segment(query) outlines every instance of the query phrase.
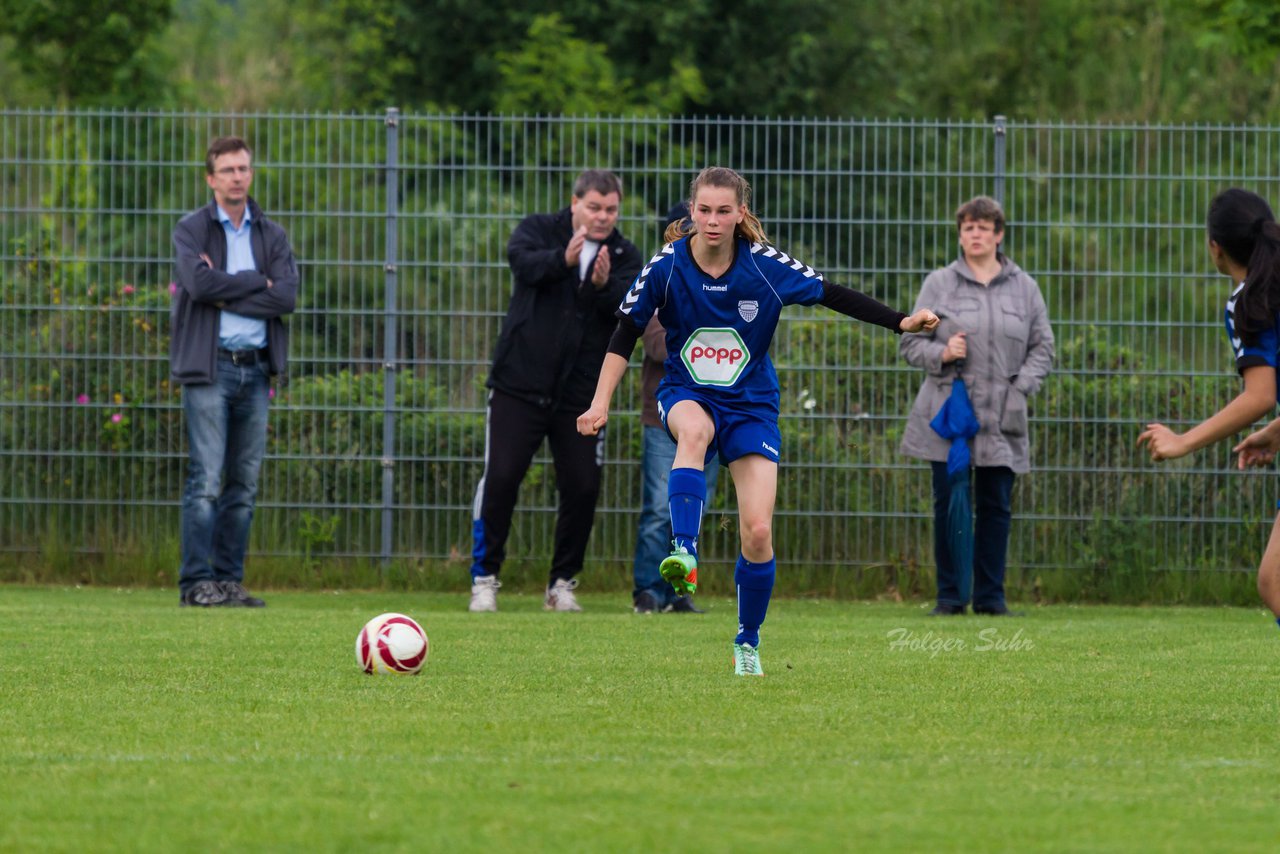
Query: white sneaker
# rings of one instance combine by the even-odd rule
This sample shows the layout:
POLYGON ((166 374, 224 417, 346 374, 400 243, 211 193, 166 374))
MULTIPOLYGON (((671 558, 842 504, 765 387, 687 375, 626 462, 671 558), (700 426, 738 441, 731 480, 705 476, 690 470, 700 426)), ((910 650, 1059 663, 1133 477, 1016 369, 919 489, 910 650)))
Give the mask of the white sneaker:
POLYGON ((757 649, 747 643, 739 644, 734 643, 734 655, 735 675, 750 676, 764 676, 757 649))
POLYGON ((501 587, 501 583, 495 575, 484 575, 474 577, 471 589, 471 598, 468 611, 475 612, 497 612, 496 596, 497 590, 501 587))
POLYGON ((544 610, 567 612, 581 612, 582 610, 573 591, 578 585, 578 579, 557 579, 555 583, 547 589, 546 598, 544 604, 544 610))

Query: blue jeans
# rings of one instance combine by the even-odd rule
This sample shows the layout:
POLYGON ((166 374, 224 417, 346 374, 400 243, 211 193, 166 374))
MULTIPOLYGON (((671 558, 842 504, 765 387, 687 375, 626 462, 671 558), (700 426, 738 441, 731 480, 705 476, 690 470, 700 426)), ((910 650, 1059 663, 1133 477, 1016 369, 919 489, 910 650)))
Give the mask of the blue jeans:
POLYGON ((242 582, 259 473, 266 449, 269 380, 267 363, 255 362, 237 365, 221 357, 217 358, 215 383, 185 386, 182 391, 190 455, 187 478, 181 506, 181 562, 179 585, 183 594, 201 580, 242 582))
MULTIPOLYGON (((676 445, 664 428, 645 425, 642 431, 642 508, 638 531, 633 570, 634 584, 633 599, 646 590, 653 595, 659 608, 665 607, 677 597, 674 590, 658 572, 660 562, 670 554, 672 534, 667 483, 675 459, 676 445)), ((708 504, 713 496, 719 466, 713 463, 705 470, 706 476, 708 504)))
MULTIPOLYGON (((1011 525, 1011 500, 1015 474, 1009 467, 976 467, 971 470, 971 488, 974 500, 976 521, 974 530, 973 567, 973 604, 975 608, 999 610, 1005 606, 1004 582, 1006 570, 1006 558, 1011 525)), ((969 604, 960 597, 958 568, 954 566, 946 533, 950 488, 946 462, 932 462, 932 487, 934 503, 934 541, 937 572, 937 604, 963 606, 969 604)))

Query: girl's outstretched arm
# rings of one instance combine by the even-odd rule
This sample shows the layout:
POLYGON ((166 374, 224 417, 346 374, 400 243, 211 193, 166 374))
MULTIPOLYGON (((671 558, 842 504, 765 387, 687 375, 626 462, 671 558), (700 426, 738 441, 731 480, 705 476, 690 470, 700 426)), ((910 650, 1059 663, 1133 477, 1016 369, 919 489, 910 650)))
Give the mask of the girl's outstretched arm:
POLYGON ((1276 403, 1276 369, 1265 365, 1246 367, 1243 372, 1244 390, 1215 414, 1182 434, 1177 433, 1162 423, 1150 423, 1138 437, 1137 445, 1146 445, 1153 461, 1179 458, 1239 432, 1274 410, 1276 403))
POLYGON ((936 327, 938 319, 931 310, 923 308, 908 316, 859 291, 824 281, 821 304, 847 316, 899 332, 910 332, 929 331, 936 327))

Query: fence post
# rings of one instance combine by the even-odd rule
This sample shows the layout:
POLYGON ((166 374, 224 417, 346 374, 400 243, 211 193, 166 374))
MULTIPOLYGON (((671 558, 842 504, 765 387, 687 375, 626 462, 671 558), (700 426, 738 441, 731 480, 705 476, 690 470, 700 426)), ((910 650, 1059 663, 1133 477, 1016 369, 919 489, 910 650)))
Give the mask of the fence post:
POLYGON ((995 149, 994 164, 995 173, 994 180, 994 197, 1003 207, 1004 201, 1006 162, 1007 121, 1004 115, 995 115, 994 120, 995 149))
POLYGON ((398 178, 398 134, 399 112, 397 108, 388 108, 385 116, 386 138, 385 175, 386 201, 384 324, 384 347, 383 356, 384 390, 382 478, 381 561, 384 569, 391 559, 393 541, 395 469, 396 379, 399 357, 397 323, 397 232, 399 183, 398 178))

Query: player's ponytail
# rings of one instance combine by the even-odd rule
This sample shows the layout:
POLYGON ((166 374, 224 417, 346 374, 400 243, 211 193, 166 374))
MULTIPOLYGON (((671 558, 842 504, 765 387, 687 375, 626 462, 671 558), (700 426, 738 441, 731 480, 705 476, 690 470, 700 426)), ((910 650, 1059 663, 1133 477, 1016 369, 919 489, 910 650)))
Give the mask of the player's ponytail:
POLYGON ((1233 261, 1247 269, 1245 285, 1236 301, 1237 332, 1246 340, 1255 341, 1258 334, 1276 325, 1280 309, 1280 226, 1267 202, 1255 193, 1238 188, 1231 188, 1218 194, 1210 203, 1208 221, 1209 238, 1233 261))
POLYGON ((1248 265, 1249 287, 1253 289, 1249 303, 1249 313, 1261 330, 1276 325, 1280 309, 1280 224, 1273 218, 1255 222, 1258 235, 1248 265))
POLYGON ((664 232, 663 239, 664 243, 670 243, 693 232, 694 228, 691 218, 686 214, 685 216, 672 220, 667 226, 664 232))
POLYGON ((764 244, 769 242, 762 223, 749 207, 746 211, 742 222, 737 225, 737 233, 751 242, 764 244))

